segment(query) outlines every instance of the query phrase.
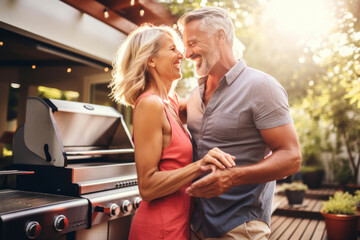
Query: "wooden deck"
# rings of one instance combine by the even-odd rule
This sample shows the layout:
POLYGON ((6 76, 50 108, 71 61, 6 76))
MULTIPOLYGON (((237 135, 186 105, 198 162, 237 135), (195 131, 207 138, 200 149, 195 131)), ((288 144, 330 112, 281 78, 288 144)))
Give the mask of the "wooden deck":
POLYGON ((283 216, 273 215, 271 221, 271 230, 272 232, 270 238, 272 240, 276 239, 281 240, 288 240, 292 239, 295 240, 317 240, 326 239, 326 233, 325 224, 324 220, 311 219, 303 218, 289 217, 283 216))
POLYGON ((284 196, 276 196, 275 198, 279 203, 279 205, 273 214, 283 216, 295 217, 299 218, 320 219, 322 219, 322 214, 321 216, 320 211, 322 207, 322 202, 326 200, 314 199, 304 198, 303 204, 301 205, 289 205, 286 197, 284 196))
MULTIPOLYGON (((325 189, 309 190, 308 189, 302 205, 289 205, 286 196, 282 193, 276 193, 273 204, 273 214, 271 220, 271 232, 270 239, 273 240, 326 240, 327 238, 325 223, 324 219, 320 213, 322 202, 326 200, 336 192, 337 188, 323 188, 325 189)), ((357 240, 360 240, 359 236, 357 240)))

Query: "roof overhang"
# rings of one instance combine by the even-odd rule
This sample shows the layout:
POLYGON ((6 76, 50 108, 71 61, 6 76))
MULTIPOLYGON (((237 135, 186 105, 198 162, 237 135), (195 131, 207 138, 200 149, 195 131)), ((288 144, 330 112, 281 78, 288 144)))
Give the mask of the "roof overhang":
POLYGON ((66 3, 82 12, 87 14, 126 34, 128 34, 138 26, 146 22, 156 25, 165 25, 172 26, 176 23, 176 19, 165 6, 155 0, 60 0, 66 3), (142 9, 144 13, 141 17, 140 12, 142 9), (107 10, 108 15, 103 14, 107 10))

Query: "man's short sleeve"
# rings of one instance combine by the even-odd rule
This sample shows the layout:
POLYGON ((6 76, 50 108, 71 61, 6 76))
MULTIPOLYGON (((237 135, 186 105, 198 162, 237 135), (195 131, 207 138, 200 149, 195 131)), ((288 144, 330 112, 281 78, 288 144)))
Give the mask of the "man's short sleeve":
POLYGON ((254 119, 255 124, 258 129, 267 129, 276 127, 284 125, 292 122, 288 101, 287 94, 285 90, 275 79, 268 75, 267 75, 262 78, 257 80, 254 86, 255 99, 253 107, 254 119))

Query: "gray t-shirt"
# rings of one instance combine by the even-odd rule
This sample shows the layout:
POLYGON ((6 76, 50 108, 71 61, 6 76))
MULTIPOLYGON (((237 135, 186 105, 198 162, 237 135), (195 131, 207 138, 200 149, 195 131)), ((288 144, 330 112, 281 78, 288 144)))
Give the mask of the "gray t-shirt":
MULTIPOLYGON (((292 122, 289 109, 286 91, 274 78, 264 73, 246 66, 244 61, 240 60, 222 79, 206 107, 203 102, 202 97, 204 93, 206 78, 199 79, 199 85, 191 93, 187 107, 187 126, 193 137, 194 151, 194 161, 202 158, 211 149, 216 147, 236 157, 236 166, 254 164, 262 160, 271 152, 261 136, 259 129, 268 129, 284 125, 292 122)), ((275 184, 275 181, 266 183, 236 186, 220 196, 209 199, 195 198, 195 210, 191 222, 197 231, 201 226, 205 237, 218 237, 245 222, 253 220, 262 220, 270 226, 271 208, 275 184)))

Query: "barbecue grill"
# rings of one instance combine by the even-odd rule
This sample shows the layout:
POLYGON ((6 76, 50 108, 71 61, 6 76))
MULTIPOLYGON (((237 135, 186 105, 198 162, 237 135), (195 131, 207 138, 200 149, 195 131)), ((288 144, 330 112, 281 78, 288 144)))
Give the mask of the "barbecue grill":
POLYGON ((13 194, 18 196, 20 203, 23 194, 43 195, 48 197, 65 199, 60 203, 56 201, 31 208, 32 212, 42 211, 32 219, 23 217, 23 212, 27 209, 18 209, 11 212, 12 216, 8 221, 9 211, 0 208, 0 230, 1 236, 5 236, 4 226, 11 226, 13 222, 17 221, 17 227, 5 233, 10 234, 21 231, 21 239, 52 239, 65 233, 73 239, 126 239, 133 215, 141 202, 137 186, 137 179, 134 158, 134 149, 132 141, 121 114, 111 107, 77 102, 31 97, 27 99, 24 125, 18 128, 14 136, 13 148, 14 166, 21 171, 34 171, 34 174, 17 175, 17 190, 13 194), (73 227, 65 219, 73 219, 75 215, 87 215, 86 221, 73 227), (59 232, 53 224, 45 221, 53 220, 60 215, 62 228, 59 232), (83 206, 70 210, 72 204, 66 205, 75 201, 86 203, 86 209, 83 206), (49 205, 57 209, 62 204, 63 211, 54 212, 49 205), (28 227, 29 223, 33 223, 32 228, 28 227), (45 206, 49 211, 42 210, 45 206))

